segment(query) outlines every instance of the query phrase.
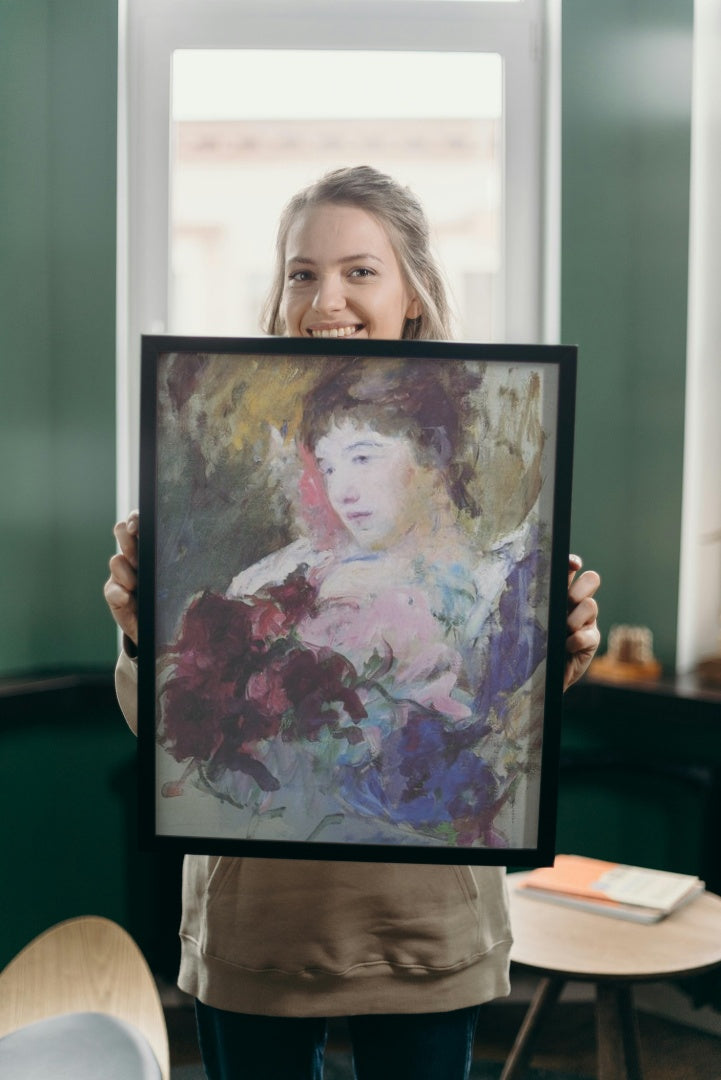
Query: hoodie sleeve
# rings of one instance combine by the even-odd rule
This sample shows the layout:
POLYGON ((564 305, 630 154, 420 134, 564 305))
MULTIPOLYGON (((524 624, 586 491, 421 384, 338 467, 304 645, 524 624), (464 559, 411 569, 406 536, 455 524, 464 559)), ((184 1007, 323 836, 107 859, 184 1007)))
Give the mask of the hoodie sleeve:
POLYGON ((133 732, 137 735, 137 698, 138 676, 137 661, 123 649, 118 659, 115 672, 115 685, 117 698, 126 721, 133 732))

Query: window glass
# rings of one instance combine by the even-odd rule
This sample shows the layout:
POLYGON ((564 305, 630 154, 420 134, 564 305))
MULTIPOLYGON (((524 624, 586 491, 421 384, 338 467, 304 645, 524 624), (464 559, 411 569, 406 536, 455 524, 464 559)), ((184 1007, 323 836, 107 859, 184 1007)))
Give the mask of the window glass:
POLYGON ((347 165, 371 164, 410 186, 422 200, 430 218, 436 254, 445 270, 457 318, 457 337, 479 340, 499 340, 503 324, 503 61, 497 54, 372 51, 212 50, 175 50, 172 68, 172 135, 171 146, 169 325, 170 332, 253 335, 259 332, 259 315, 271 275, 275 229, 282 208, 293 193, 328 170, 347 165))

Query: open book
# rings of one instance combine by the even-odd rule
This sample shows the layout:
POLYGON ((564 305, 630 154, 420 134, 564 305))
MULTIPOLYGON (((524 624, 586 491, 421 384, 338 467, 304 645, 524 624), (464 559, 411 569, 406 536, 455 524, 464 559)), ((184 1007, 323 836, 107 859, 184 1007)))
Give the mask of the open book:
POLYGON ((557 855, 553 867, 542 867, 531 871, 517 887, 527 897, 619 918, 648 923, 657 922, 704 891, 704 883, 696 876, 656 870, 573 855, 557 855))

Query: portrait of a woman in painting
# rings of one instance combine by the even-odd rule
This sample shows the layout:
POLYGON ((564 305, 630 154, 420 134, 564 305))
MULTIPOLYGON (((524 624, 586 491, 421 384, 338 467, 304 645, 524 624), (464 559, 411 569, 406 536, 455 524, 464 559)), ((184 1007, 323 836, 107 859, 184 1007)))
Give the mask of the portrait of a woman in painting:
MULTIPOLYGON (((255 461, 257 492, 246 504, 245 531, 263 515, 283 517, 286 542, 270 541, 270 550, 229 578, 225 589, 192 589, 159 664, 163 795, 183 806, 182 825, 225 837, 372 844, 522 848, 535 844, 546 633, 542 616, 548 579, 538 516, 534 511, 543 441, 535 378, 479 362, 430 360, 408 369, 406 360, 366 357, 330 358, 290 375, 280 359, 264 367, 262 409, 239 375, 225 397, 243 430, 242 445, 255 461), (523 403, 523 440, 534 443, 529 460, 500 491, 511 517, 498 520, 498 475, 484 485, 483 450, 491 425, 500 444, 498 404, 506 394, 523 403), (256 423, 254 415, 275 417, 275 424, 256 423)), ((182 357, 168 375, 168 423, 183 419, 176 392, 182 357)), ((505 457, 522 457, 520 445, 505 448, 505 457)))

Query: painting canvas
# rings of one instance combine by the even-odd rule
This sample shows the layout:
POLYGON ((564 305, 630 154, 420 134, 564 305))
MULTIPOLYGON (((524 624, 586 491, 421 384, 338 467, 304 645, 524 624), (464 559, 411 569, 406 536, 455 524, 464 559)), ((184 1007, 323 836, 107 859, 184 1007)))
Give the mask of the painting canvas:
POLYGON ((287 339, 217 339, 149 337, 143 339, 142 381, 139 687, 142 839, 146 845, 198 852, 310 858, 535 865, 552 859, 564 655, 575 350, 563 347, 287 339))

